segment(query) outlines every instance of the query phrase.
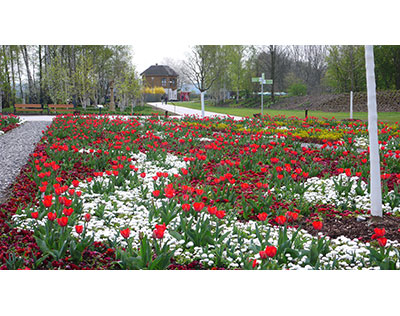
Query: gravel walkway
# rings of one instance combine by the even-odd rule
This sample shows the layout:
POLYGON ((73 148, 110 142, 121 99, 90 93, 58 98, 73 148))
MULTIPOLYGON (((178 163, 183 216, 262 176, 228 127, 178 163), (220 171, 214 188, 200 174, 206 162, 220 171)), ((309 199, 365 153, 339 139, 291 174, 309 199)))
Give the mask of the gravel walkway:
POLYGON ((47 126, 52 123, 44 121, 25 122, 25 123, 0 137, 0 205, 6 199, 8 190, 18 175, 21 169, 27 162, 29 154, 33 152, 36 144, 41 138, 42 134, 42 130, 45 130, 47 126))

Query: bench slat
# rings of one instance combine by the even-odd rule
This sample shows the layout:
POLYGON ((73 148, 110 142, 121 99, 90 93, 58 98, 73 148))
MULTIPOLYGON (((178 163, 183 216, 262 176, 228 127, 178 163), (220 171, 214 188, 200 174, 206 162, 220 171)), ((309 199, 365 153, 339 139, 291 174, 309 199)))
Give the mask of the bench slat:
POLYGON ((48 107, 48 113, 66 112, 74 112, 75 110, 73 105, 71 104, 49 104, 48 107))
POLYGON ((44 109, 43 109, 41 104, 14 104, 14 113, 19 112, 42 112, 43 114, 44 109))
POLYGON ((15 104, 15 108, 42 108, 42 105, 40 104, 15 104))
POLYGON ((60 109, 64 108, 65 109, 70 109, 74 107, 73 105, 59 104, 49 104, 48 106, 49 108, 60 109))

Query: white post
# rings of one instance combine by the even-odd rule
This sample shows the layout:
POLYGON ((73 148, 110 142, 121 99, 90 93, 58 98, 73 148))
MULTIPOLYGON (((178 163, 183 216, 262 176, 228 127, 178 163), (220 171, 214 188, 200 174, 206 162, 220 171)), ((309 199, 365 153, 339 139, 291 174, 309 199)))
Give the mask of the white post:
POLYGON ((261 81, 261 114, 263 117, 263 81, 261 81))
POLYGON ((378 138, 377 114, 376 91, 376 87, 374 69, 374 62, 373 45, 365 45, 365 52, 367 83, 368 107, 368 126, 370 146, 370 182, 371 204, 371 215, 382 217, 382 194, 381 189, 380 166, 380 162, 378 138))
POLYGON ((350 119, 353 119, 353 91, 351 91, 350 94, 350 119))
POLYGON ((265 79, 265 75, 266 74, 262 73, 261 80, 261 114, 263 117, 263 84, 265 79))
POLYGON ((204 118, 204 106, 205 108, 204 103, 204 91, 201 91, 201 104, 202 118, 204 118))

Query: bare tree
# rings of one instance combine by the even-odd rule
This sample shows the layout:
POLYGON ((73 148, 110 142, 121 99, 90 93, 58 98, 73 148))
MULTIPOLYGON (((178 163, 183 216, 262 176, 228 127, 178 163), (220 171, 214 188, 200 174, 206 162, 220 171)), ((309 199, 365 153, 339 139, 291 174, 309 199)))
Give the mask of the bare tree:
POLYGON ((201 93, 201 102, 202 116, 204 119, 204 95, 207 90, 209 90, 219 75, 219 67, 218 55, 219 47, 211 45, 195 45, 192 49, 187 61, 185 61, 185 65, 184 74, 201 93))

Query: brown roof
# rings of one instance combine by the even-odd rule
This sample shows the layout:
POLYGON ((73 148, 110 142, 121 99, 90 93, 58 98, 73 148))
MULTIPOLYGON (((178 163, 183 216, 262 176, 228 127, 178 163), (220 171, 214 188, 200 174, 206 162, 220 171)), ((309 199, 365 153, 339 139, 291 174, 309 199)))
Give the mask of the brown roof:
POLYGON ((156 64, 151 66, 139 75, 154 76, 173 76, 177 77, 178 75, 171 67, 164 65, 160 65, 156 64))

